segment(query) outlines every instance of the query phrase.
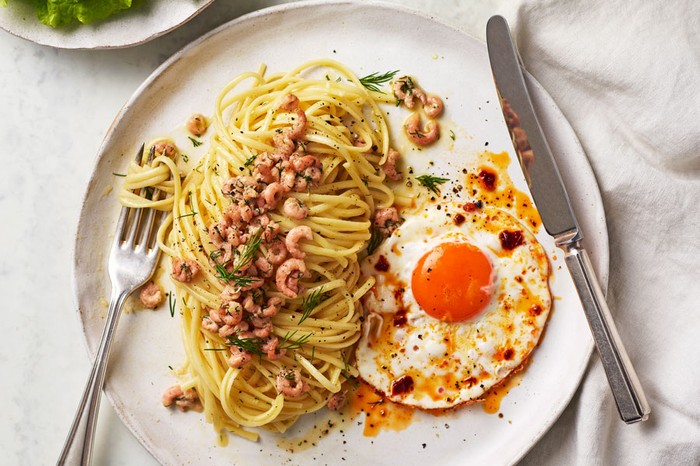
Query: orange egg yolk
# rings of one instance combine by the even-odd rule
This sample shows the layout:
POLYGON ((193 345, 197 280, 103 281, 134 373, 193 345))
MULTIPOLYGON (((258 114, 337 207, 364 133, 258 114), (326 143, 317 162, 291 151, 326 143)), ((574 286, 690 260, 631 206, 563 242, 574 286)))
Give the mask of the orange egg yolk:
POLYGON ((486 307, 490 300, 493 290, 492 266, 490 261, 480 249, 468 243, 460 242, 458 243, 443 243, 432 249, 419 260, 412 274, 412 291, 417 302, 426 313, 433 317, 446 322, 459 322, 475 317, 486 307))

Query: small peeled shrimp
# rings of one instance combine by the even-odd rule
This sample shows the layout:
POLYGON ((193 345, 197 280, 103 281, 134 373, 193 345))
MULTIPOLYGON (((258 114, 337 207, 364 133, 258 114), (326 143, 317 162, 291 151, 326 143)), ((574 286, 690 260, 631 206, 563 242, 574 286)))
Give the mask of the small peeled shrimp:
POLYGON ((278 348, 279 344, 279 339, 275 336, 271 336, 262 346, 262 351, 265 352, 269 360, 273 361, 281 358, 285 354, 286 350, 278 348))
POLYGON ((270 263, 274 265, 278 265, 285 261, 287 257, 288 252, 284 242, 280 240, 276 240, 269 245, 265 257, 270 263))
POLYGON ((268 210, 274 209, 277 205, 286 191, 285 186, 278 182, 273 182, 265 187, 261 194, 262 198, 264 202, 261 207, 263 207, 268 210))
POLYGON ((165 407, 169 407, 174 404, 176 400, 184 395, 184 393, 180 386, 181 385, 173 385, 164 392, 162 396, 162 402, 165 407))
POLYGON ((303 135, 306 128, 307 122, 307 118, 305 113, 302 109, 297 109, 296 112, 297 117, 294 121, 287 135, 293 140, 297 140, 303 135))
POLYGON ((279 108, 283 110, 290 111, 298 108, 299 100, 296 95, 290 93, 290 94, 285 95, 282 99, 280 103, 279 108))
POLYGON ((170 141, 164 140, 165 141, 160 141, 154 144, 154 152, 158 155, 163 155, 169 158, 173 158, 176 155, 177 151, 175 144, 170 141))
POLYGON ((386 161, 381 165, 387 177, 392 180, 396 181, 401 180, 402 174, 396 170, 396 165, 400 157, 400 153, 395 150, 390 148, 387 154, 386 161))
POLYGON ((267 304, 262 310, 262 315, 269 318, 273 317, 278 314, 284 302, 283 298, 277 297, 272 297, 268 299, 267 304))
POLYGON ((387 234, 391 234, 397 227, 401 220, 397 210, 395 207, 390 207, 377 210, 375 214, 374 221, 374 225, 382 229, 386 230, 387 234))
POLYGON ((299 369, 290 369, 282 368, 276 379, 276 387, 279 392, 288 397, 294 398, 299 396, 308 391, 308 384, 304 381, 302 379, 299 369))
POLYGON ((311 240, 313 236, 311 228, 305 225, 299 225, 290 230, 285 239, 285 245, 287 250, 294 258, 301 259, 307 254, 299 249, 299 242, 303 239, 311 240))
POLYGON ((291 197, 286 199, 284 203, 282 208, 282 212, 289 218, 293 220, 301 220, 308 216, 308 208, 299 200, 295 198, 291 197))
POLYGON ((429 120, 425 129, 421 129, 421 118, 419 112, 414 112, 409 116, 404 125, 405 130, 409 138, 415 143, 423 146, 428 145, 436 141, 439 137, 439 124, 433 120, 429 120))
POLYGON ((160 287, 151 281, 144 286, 142 288, 139 294, 139 297, 142 303, 145 307, 150 309, 154 309, 160 305, 163 300, 163 293, 160 287))
POLYGON ((240 368, 249 361, 253 357, 249 353, 237 346, 231 346, 230 349, 231 355, 227 361, 229 365, 233 368, 240 368))
POLYGON ((416 93, 420 94, 420 89, 416 87, 411 77, 407 76, 403 76, 392 82, 392 89, 394 94, 399 101, 402 102, 405 107, 411 109, 415 107, 415 98, 418 97, 416 93))
POLYGON ((340 411, 345 405, 347 401, 347 396, 345 391, 332 394, 327 403, 328 409, 332 411, 340 411))
POLYGON ((175 257, 172 261, 172 275, 174 279, 184 283, 190 282, 199 272, 199 266, 196 261, 188 259, 182 259, 175 257))
POLYGON ((162 397, 162 402, 165 407, 171 407, 174 403, 179 410, 185 412, 191 409, 198 411, 202 408, 201 404, 198 398, 197 392, 193 389, 189 389, 185 391, 178 385, 174 385, 166 390, 162 397))
POLYGON ((302 290, 299 279, 305 276, 307 272, 306 265, 303 260, 295 258, 290 258, 280 265, 276 273, 276 284, 278 289, 286 296, 293 298, 297 297, 302 290))
POLYGON ((206 118, 202 115, 197 113, 192 115, 188 120, 186 124, 186 128, 192 135, 197 136, 202 136, 206 132, 208 125, 206 118))
POLYGON ((442 114, 444 107, 443 101, 437 96, 433 95, 429 95, 422 100, 424 110, 427 116, 431 118, 436 118, 442 114))

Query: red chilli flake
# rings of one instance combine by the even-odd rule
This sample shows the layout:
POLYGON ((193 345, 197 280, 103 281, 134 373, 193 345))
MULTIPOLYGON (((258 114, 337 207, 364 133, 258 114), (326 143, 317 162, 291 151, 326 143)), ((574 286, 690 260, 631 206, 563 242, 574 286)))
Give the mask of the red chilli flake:
POLYGON ((459 213, 457 213, 453 218, 453 222, 458 226, 462 225, 466 219, 465 216, 459 213))
POLYGON ((504 250, 512 250, 519 246, 523 244, 524 238, 522 231, 512 231, 504 230, 499 233, 499 239, 504 250))
POLYGON ((404 375, 392 383, 392 396, 405 394, 412 391, 414 385, 413 380, 409 375, 404 375))
POLYGON ((484 169, 482 169, 479 174, 479 178, 484 186, 486 190, 491 191, 495 190, 497 175, 494 173, 484 169))
POLYGON ((394 316, 393 325, 396 327, 401 327, 407 324, 406 310, 404 309, 400 309, 394 316))
POLYGON ((533 304, 529 310, 530 314, 535 316, 539 316, 542 312, 543 310, 541 306, 537 304, 533 304))
POLYGON ((473 212, 482 208, 483 207, 483 203, 481 200, 477 200, 479 201, 465 203, 462 207, 466 212, 473 212))
POLYGON ((389 269, 390 264, 389 263, 385 256, 381 255, 380 255, 378 260, 374 267, 377 271, 383 272, 387 272, 389 269))

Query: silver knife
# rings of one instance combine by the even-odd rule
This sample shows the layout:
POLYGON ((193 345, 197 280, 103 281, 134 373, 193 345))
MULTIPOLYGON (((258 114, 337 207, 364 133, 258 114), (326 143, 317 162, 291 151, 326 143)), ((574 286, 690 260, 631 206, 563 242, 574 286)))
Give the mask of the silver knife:
MULTIPOLYGON (((565 251, 565 261, 572 277, 588 321, 622 420, 629 424, 648 420, 650 409, 634 369, 624 348, 587 254, 581 245, 583 235, 576 219, 554 158, 538 120, 525 83, 521 61, 511 36, 507 21, 501 16, 493 16, 488 21, 486 31, 487 45, 492 71, 506 119, 512 123, 516 121, 525 135, 534 156, 533 160, 521 160, 533 198, 547 232, 554 238, 556 245, 565 251)), ((516 152, 522 153, 524 148, 515 143, 516 152)))

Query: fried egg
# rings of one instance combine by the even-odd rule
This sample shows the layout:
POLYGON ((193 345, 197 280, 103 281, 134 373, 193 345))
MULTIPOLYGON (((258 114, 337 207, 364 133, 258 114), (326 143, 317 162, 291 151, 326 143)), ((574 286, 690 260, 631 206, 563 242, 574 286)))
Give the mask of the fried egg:
POLYGON ((442 202, 412 215, 363 263, 363 274, 376 276, 376 284, 363 302, 367 313, 357 351, 357 363, 361 378, 393 401, 425 409, 451 408, 478 399, 522 365, 539 341, 552 304, 548 283, 549 263, 544 250, 535 237, 520 221, 505 211, 491 207, 466 209, 457 203, 442 202))

